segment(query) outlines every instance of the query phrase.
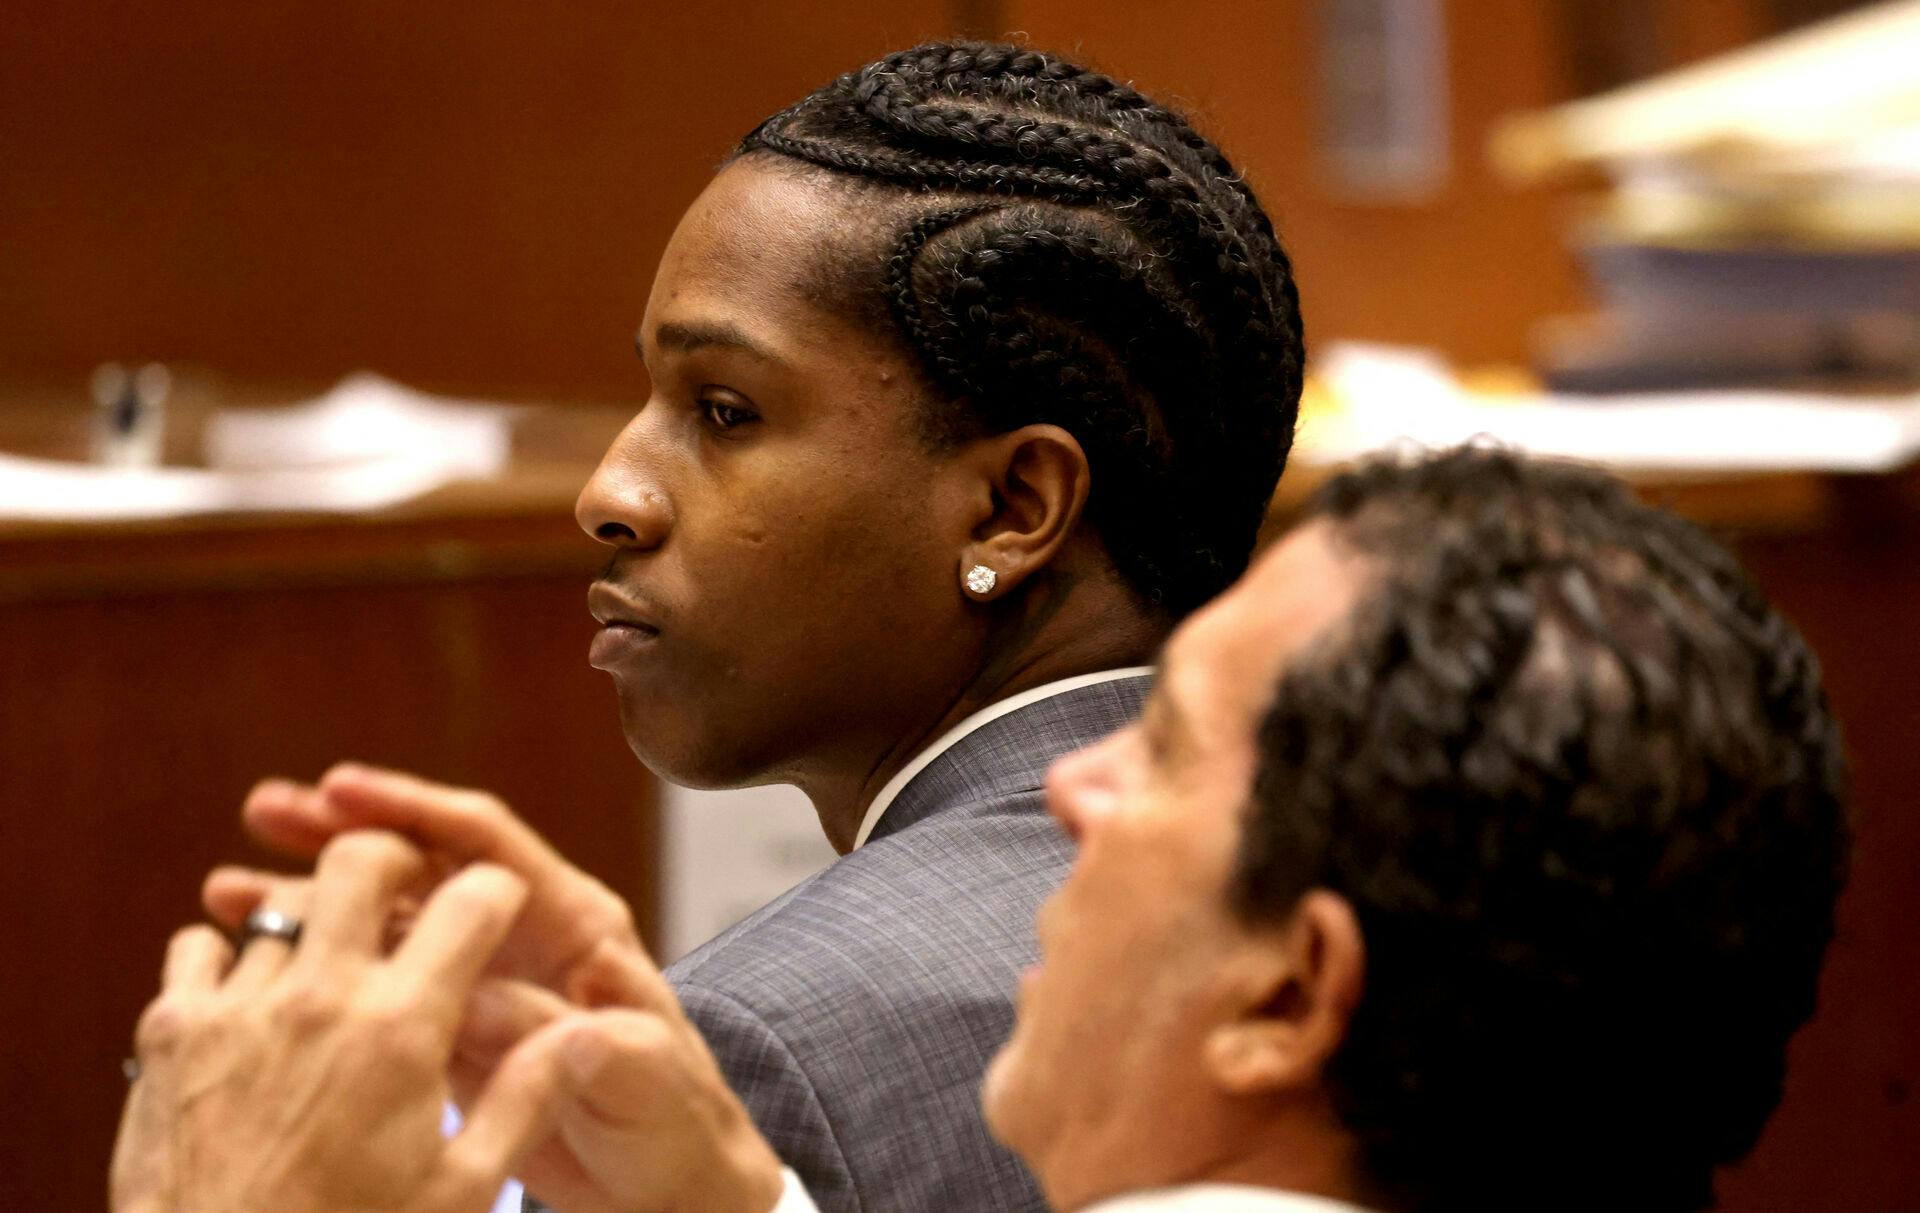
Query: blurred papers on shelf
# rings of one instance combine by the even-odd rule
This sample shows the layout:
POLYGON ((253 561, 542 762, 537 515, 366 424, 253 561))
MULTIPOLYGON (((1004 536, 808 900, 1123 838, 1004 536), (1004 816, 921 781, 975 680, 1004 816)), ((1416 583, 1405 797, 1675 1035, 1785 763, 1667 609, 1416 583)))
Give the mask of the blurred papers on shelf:
POLYGON ((1492 160, 1519 181, 1574 168, 1598 169, 1609 183, 1588 208, 1573 237, 1603 303, 1598 314, 1553 320, 1538 333, 1537 363, 1554 386, 1591 391, 1819 381, 1920 382, 1920 0, 1874 6, 1604 95, 1505 120, 1491 140, 1492 160))
POLYGON ((326 395, 308 403, 284 408, 229 410, 210 417, 203 439, 205 466, 119 469, 80 463, 0 455, 0 518, 63 521, 149 519, 213 513, 278 512, 359 512, 394 506, 456 480, 489 478, 502 472, 510 456, 513 407, 448 400, 418 393, 369 373, 348 377, 326 395))
POLYGON ((1873 473, 1899 469, 1920 456, 1920 392, 1874 396, 1746 389, 1635 393, 1597 397, 1545 392, 1516 383, 1489 387, 1463 382, 1438 354, 1423 349, 1336 343, 1315 360, 1315 388, 1302 414, 1296 457, 1316 463, 1342 462, 1400 442, 1437 447, 1483 438, 1543 455, 1589 460, 1623 471, 1809 471, 1873 473))

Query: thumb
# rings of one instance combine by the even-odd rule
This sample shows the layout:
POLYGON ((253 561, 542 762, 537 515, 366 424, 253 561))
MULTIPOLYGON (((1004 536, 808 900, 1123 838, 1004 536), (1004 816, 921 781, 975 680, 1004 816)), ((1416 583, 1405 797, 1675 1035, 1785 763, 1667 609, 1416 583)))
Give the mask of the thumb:
POLYGON ((726 1209, 758 1213, 775 1208, 783 1188, 780 1159, 755 1127, 695 1031, 650 1011, 600 1010, 573 1019, 561 1061, 563 1075, 556 1132, 605 1191, 646 1195, 631 1207, 726 1209))
POLYGON ((495 1066, 511 1049, 542 1028, 566 1016, 575 1009, 571 1004, 541 987, 513 979, 489 978, 477 984, 466 1002, 455 1051, 466 1061, 495 1066))
POLYGON ((553 1022, 526 1038, 502 1060, 477 1100, 468 1108, 462 1128, 447 1144, 431 1207, 442 1210, 485 1210, 526 1153, 552 1133, 564 1071, 564 1053, 570 1037, 570 1022, 565 1019, 553 1022))
POLYGON ((574 1002, 592 1008, 619 1007, 651 1012, 673 1022, 685 1022, 685 1015, 671 984, 640 948, 602 939, 575 969, 569 979, 567 993, 574 1002))
POLYGON ((704 1060, 688 1053, 686 1042, 662 1016, 648 1011, 607 1010, 572 1018, 560 1061, 565 1093, 606 1127, 621 1127, 643 1122, 653 1104, 662 1098, 673 1099, 688 1087, 688 1063, 704 1060))

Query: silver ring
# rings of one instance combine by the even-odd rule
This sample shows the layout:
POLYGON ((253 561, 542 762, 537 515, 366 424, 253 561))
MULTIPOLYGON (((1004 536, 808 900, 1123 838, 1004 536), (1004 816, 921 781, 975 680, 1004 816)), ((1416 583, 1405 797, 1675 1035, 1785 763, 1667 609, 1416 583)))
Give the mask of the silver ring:
POLYGON ((129 1084, 136 1082, 141 1077, 142 1067, 140 1060, 136 1057, 128 1057, 123 1059, 121 1064, 123 1075, 129 1084))
POLYGON ((241 927, 242 946, 258 938, 271 938, 285 942, 290 947, 297 944, 303 929, 302 921, 292 915, 274 909, 259 907, 248 914, 241 927))

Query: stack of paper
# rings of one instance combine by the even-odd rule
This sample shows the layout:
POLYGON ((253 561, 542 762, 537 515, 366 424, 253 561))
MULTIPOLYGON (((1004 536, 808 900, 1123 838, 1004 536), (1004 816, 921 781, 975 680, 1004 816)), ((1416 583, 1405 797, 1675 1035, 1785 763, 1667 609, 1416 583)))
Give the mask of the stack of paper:
POLYGON ((1920 392, 1877 397, 1838 396, 1816 393, 1730 390, 1632 394, 1599 398, 1538 392, 1480 394, 1465 389, 1441 358, 1429 351, 1353 344, 1330 347, 1315 363, 1326 406, 1304 413, 1296 450, 1303 459, 1324 462, 1343 461, 1402 443, 1438 448, 1483 438, 1542 455, 1594 461, 1620 470, 1889 472, 1920 458, 1920 392))
POLYGON ((511 450, 511 407, 450 401, 417 393, 374 375, 353 376, 316 401, 288 408, 231 411, 211 418, 205 438, 205 468, 128 469, 0 455, 0 517, 52 520, 150 519, 200 514, 242 512, 355 512, 384 508, 418 496, 455 480, 496 476, 505 466, 511 450))

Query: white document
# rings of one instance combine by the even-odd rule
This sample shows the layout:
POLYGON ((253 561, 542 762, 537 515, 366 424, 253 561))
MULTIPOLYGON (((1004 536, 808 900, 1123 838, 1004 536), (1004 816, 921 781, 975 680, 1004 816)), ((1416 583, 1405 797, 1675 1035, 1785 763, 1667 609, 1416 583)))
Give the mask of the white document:
POLYGON ((454 480, 492 477, 506 466, 510 453, 512 407, 440 400, 369 375, 354 376, 311 404, 282 409, 236 410, 209 420, 205 468, 132 469, 0 455, 0 518, 87 521, 136 520, 231 512, 357 512, 381 509, 412 499, 454 480))
POLYGON ((1761 390, 1724 390, 1585 396, 1540 393, 1485 397, 1462 390, 1446 363, 1428 350, 1343 343, 1329 348, 1317 363, 1317 373, 1341 406, 1320 416, 1303 416, 1299 437, 1300 455, 1318 462, 1345 461, 1400 442, 1439 448, 1485 437, 1535 454, 1592 461, 1623 470, 1881 472, 1894 471, 1920 457, 1920 394, 1872 397, 1761 390))

